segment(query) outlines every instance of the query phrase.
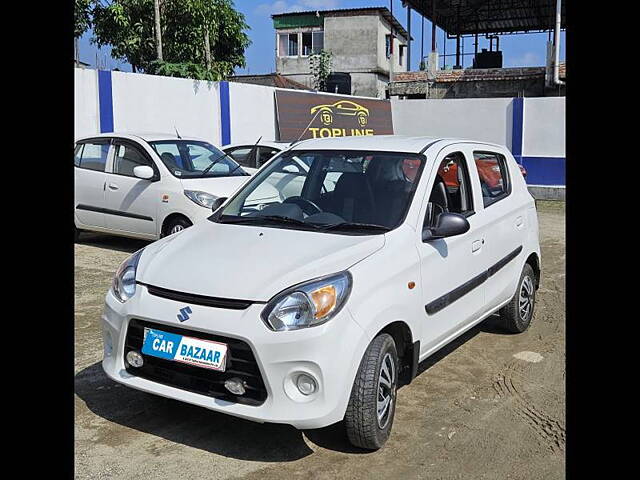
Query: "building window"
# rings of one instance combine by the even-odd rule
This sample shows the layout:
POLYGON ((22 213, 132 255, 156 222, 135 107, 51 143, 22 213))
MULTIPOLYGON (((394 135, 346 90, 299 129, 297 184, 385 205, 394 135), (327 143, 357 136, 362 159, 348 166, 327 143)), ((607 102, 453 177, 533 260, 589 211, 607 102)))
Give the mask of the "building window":
POLYGON ((316 54, 323 50, 324 46, 324 32, 322 31, 315 31, 317 32, 313 32, 313 53, 316 54))
POLYGON ((386 57, 388 60, 391 56, 391 36, 392 35, 389 34, 385 35, 385 47, 386 57))
POLYGON ((302 33, 302 55, 307 56, 319 53, 323 48, 323 42, 324 32, 320 31, 318 32, 306 32, 302 33))
POLYGON ((400 45, 399 48, 399 65, 402 66, 403 64, 404 59, 404 55, 406 47, 405 45, 400 45))
POLYGON ((298 33, 292 33, 290 34, 278 34, 279 40, 279 44, 278 53, 280 57, 291 56, 299 56, 298 39, 298 33))

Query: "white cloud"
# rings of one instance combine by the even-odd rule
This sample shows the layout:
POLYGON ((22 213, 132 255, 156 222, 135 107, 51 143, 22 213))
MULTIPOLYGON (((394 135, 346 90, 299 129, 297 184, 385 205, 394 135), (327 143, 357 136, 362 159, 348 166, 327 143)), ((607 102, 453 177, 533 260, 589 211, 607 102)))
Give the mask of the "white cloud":
POLYGON ((509 66, 518 67, 543 66, 545 65, 544 58, 540 54, 533 52, 527 52, 523 54, 512 58, 508 62, 509 66))
POLYGON ((325 10, 337 8, 339 4, 339 0, 294 0, 293 2, 286 0, 279 0, 271 2, 259 4, 253 12, 260 15, 268 15, 272 14, 290 12, 312 10, 325 10))

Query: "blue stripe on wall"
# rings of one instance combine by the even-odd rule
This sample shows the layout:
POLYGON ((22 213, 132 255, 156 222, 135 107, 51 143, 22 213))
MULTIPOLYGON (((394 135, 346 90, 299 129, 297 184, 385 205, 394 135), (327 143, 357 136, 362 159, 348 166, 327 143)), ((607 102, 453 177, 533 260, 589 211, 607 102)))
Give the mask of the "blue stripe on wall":
POLYGON ((566 185, 565 172, 565 165, 566 161, 564 157, 535 157, 521 156, 522 163, 527 171, 527 176, 526 181, 528 185, 566 185))
POLYGON ((229 83, 226 81, 220 81, 220 110, 221 132, 221 144, 224 145, 231 143, 230 109, 229 83))
POLYGON ((520 163, 522 154, 523 133, 524 117, 524 97, 515 97, 512 102, 512 138, 511 151, 516 160, 520 163))
POLYGON ((104 71, 98 70, 98 84, 99 106, 99 115, 100 131, 101 133, 114 132, 113 112, 112 89, 112 80, 111 71, 104 71))

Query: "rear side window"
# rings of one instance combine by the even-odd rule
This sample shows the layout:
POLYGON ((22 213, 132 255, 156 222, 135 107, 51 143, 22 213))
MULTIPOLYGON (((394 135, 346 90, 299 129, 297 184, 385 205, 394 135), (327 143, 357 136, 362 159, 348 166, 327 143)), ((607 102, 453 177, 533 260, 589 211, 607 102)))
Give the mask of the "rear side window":
POLYGON ((105 170, 109 148, 109 143, 93 143, 89 142, 81 145, 82 147, 80 151, 76 150, 76 155, 80 157, 75 159, 75 164, 81 168, 91 170, 104 172, 105 170))
POLYGON ((113 173, 121 175, 134 177, 134 168, 138 166, 151 166, 153 169, 153 165, 139 149, 129 144, 118 143, 116 146, 113 169, 113 173))
POLYGON ((505 157, 500 154, 492 152, 474 152, 474 159, 479 176, 484 207, 486 207, 508 196, 511 190, 510 179, 505 157))

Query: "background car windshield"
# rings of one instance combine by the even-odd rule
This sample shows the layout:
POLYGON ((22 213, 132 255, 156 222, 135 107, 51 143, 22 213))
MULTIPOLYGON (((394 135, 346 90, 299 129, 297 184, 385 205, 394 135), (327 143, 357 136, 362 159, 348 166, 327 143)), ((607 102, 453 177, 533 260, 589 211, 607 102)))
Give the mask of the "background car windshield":
POLYGON ((168 141, 155 141, 149 143, 157 153, 164 164, 174 176, 182 178, 239 176, 244 176, 248 175, 234 160, 212 145, 206 142, 181 140, 172 140, 168 141))
POLYGON ((330 226, 362 224, 382 227, 387 230, 397 227, 404 218, 424 166, 425 156, 401 153, 351 151, 293 151, 282 154, 266 168, 253 177, 216 217, 220 221, 248 220, 252 217, 282 217, 291 221, 283 222, 283 228, 296 228, 306 224, 310 226, 330 226), (269 184, 278 191, 279 202, 260 203, 258 191, 263 184, 269 184))

